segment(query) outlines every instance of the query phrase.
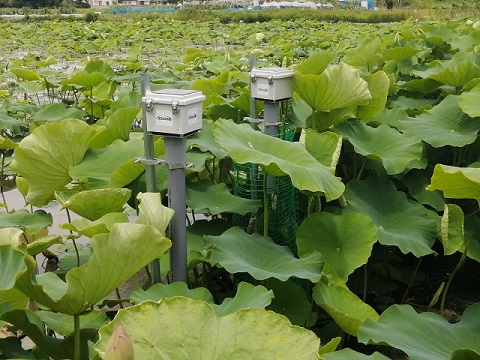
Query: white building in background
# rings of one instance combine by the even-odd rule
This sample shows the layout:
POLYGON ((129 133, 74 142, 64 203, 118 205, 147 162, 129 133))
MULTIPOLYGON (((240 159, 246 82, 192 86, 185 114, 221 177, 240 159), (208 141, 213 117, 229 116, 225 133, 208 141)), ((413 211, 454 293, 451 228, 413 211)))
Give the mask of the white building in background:
POLYGON ((151 5, 155 2, 151 0, 90 0, 90 3, 92 7, 106 7, 114 5, 135 6, 149 6, 151 5))

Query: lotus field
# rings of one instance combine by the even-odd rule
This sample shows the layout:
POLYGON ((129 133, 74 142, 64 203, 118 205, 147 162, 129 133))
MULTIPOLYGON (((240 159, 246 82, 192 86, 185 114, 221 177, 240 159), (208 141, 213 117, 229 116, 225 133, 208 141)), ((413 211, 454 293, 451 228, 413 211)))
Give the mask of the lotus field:
MULTIPOLYGON (((100 19, 94 22, 59 20, 0 22, 0 188, 3 201, 0 218, 0 359, 298 359, 410 359, 415 360, 480 359, 480 268, 480 140, 480 19, 459 18, 451 21, 415 20, 386 24, 334 24, 309 20, 273 21, 266 23, 234 23, 179 21, 164 15, 145 18, 130 16, 100 19), (204 94, 202 131, 187 138, 186 191, 189 283, 169 282, 171 240, 167 231, 173 212, 167 205, 167 169, 155 166, 156 192, 147 192, 145 165, 134 160, 144 155, 140 85, 144 73, 149 73, 152 91, 169 88, 201 90, 204 94), (263 102, 256 101, 256 114, 251 114, 249 60, 255 55, 258 68, 276 66, 294 70, 293 98, 280 103, 280 130, 290 129, 292 139, 264 135, 262 126, 245 123, 246 116, 263 117, 263 102), (266 179, 286 180, 293 195, 294 216, 278 224, 273 223, 275 214, 283 214, 282 195, 268 188, 266 179), (264 179, 259 196, 235 191, 239 181, 252 185, 254 175, 264 179), (459 306, 453 300, 461 284, 467 284, 471 297, 459 306), (162 282, 152 285, 150 264, 159 258, 162 282), (63 222, 55 226, 52 205, 61 208, 63 222), (14 192, 25 205, 17 207, 7 201, 14 192), (239 166, 249 166, 253 173, 241 173, 239 166), (122 293, 128 280, 134 288, 122 293)), ((165 157, 164 139, 154 136, 154 157, 165 157)))

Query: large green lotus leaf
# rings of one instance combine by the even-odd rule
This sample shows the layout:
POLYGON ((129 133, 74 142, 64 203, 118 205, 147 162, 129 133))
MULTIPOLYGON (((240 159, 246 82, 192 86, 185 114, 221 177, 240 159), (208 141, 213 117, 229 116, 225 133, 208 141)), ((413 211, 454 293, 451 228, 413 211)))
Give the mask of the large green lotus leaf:
POLYGON ((88 73, 92 73, 97 72, 101 73, 105 75, 105 77, 110 78, 116 75, 115 72, 111 66, 106 62, 102 60, 90 60, 85 66, 85 71, 88 73))
POLYGON ((23 246, 25 243, 24 232, 20 229, 16 227, 10 227, 8 228, 0 228, 0 245, 11 245, 15 248, 24 248, 23 246))
POLYGON ((15 142, 8 138, 6 138, 0 135, 0 150, 11 150, 15 149, 18 145, 19 144, 15 142))
POLYGON ((377 231, 375 226, 367 216, 359 213, 348 213, 341 215, 336 215, 325 212, 317 212, 312 214, 303 221, 298 230, 296 240, 299 256, 304 256, 316 251, 322 255, 322 260, 329 264, 345 283, 349 276, 353 271, 367 262, 372 250, 373 246, 377 239, 376 234, 377 231))
POLYGON ((131 107, 127 108, 122 108, 117 110, 107 118, 105 125, 105 130, 100 132, 92 139, 91 146, 94 148, 99 148, 104 147, 110 144, 115 140, 120 139, 124 141, 128 141, 130 137, 130 133, 132 126, 132 124, 138 114, 139 110, 138 108, 131 107))
POLYGON ((274 297, 274 295, 272 291, 260 285, 256 286, 242 281, 237 287, 237 291, 234 298, 225 298, 220 305, 213 304, 215 312, 217 316, 225 316, 241 309, 258 308, 263 309, 269 305, 274 297))
POLYGON ((0 266, 2 275, 0 278, 0 290, 8 290, 12 288, 15 284, 16 278, 22 274, 26 270, 26 266, 23 261, 24 253, 20 251, 15 249, 10 245, 5 245, 1 244, 0 247, 0 266))
POLYGON ((264 308, 269 305, 273 297, 273 293, 262 286, 255 286, 248 283, 242 282, 238 285, 236 294, 234 298, 225 298, 219 306, 215 304, 212 294, 205 288, 201 287, 193 289, 189 289, 186 283, 178 282, 167 285, 161 284, 156 284, 147 290, 139 289, 132 293, 130 299, 135 305, 147 300, 158 301, 164 298, 178 296, 182 296, 197 300, 201 300, 206 302, 213 306, 217 316, 223 316, 245 308, 264 308))
POLYGON ((346 63, 352 66, 360 68, 364 71, 368 73, 378 68, 383 61, 380 52, 381 44, 382 46, 380 38, 376 38, 372 40, 368 39, 366 42, 357 47, 353 47, 346 51, 345 55, 342 60, 346 63))
POLYGON ((90 238, 97 234, 104 233, 108 233, 111 229, 111 228, 115 223, 119 223, 128 222, 128 217, 125 213, 121 212, 115 213, 109 213, 94 221, 92 221, 85 219, 74 220, 68 223, 62 224, 60 228, 73 231, 90 238))
POLYGON ((404 62, 408 60, 418 53, 419 49, 415 48, 410 45, 405 45, 407 46, 398 46, 392 47, 385 49, 382 51, 382 55, 385 60, 394 60, 400 62, 404 62))
MULTIPOLYGON (((480 218, 477 216, 470 216, 465 219, 464 230, 465 240, 465 244, 468 244, 467 251, 467 256, 472 259, 480 263, 480 235, 479 237, 480 231, 480 218)), ((461 248, 460 251, 463 252, 465 251, 465 248, 461 248)))
POLYGON ((214 138, 229 154, 233 160, 240 164, 251 162, 260 164, 270 175, 281 176, 287 174, 291 177, 293 185, 300 190, 305 190, 313 192, 324 192, 326 197, 327 201, 340 197, 344 190, 344 184, 333 173, 333 169, 326 167, 317 161, 301 144, 287 142, 277 138, 271 137, 256 131, 246 124, 239 125, 227 120, 218 120, 214 127, 214 138))
POLYGON ((455 87, 463 86, 473 79, 480 77, 480 67, 475 64, 471 61, 464 61, 455 65, 453 69, 449 68, 445 68, 435 74, 429 76, 429 78, 433 79, 441 83, 455 87))
MULTIPOLYGON (((36 311, 35 314, 46 324, 48 328, 52 330, 56 333, 66 337, 74 332, 74 320, 72 316, 48 311, 36 311)), ((80 329, 97 329, 109 322, 109 319, 104 312, 96 311, 91 311, 82 314, 79 316, 80 320, 80 329)))
POLYGON ((63 203, 62 201, 63 208, 68 209, 81 216, 89 220, 94 221, 109 213, 121 212, 131 195, 131 190, 124 188, 109 188, 107 189, 86 190, 76 193, 63 203))
POLYGON ((335 168, 338 162, 340 156, 342 145, 342 138, 338 134, 331 132, 327 132, 319 133, 311 129, 306 129, 303 134, 305 135, 304 140, 305 146, 308 152, 315 157, 316 160, 328 167, 335 168))
POLYGON ((303 75, 307 75, 311 74, 315 75, 319 75, 326 70, 328 66, 332 61, 334 56, 331 52, 321 51, 323 52, 318 52, 311 55, 305 60, 299 63, 294 69, 303 75))
POLYGON ((396 190, 395 185, 389 180, 373 177, 364 180, 353 180, 348 183, 345 195, 349 206, 344 210, 362 213, 368 216, 376 226, 378 240, 382 245, 397 246, 404 253, 412 253, 418 257, 433 253, 432 247, 436 236, 436 222, 428 216, 427 211, 422 205, 409 201, 404 193, 396 190))
POLYGON ((87 72, 83 70, 72 75, 67 79, 63 81, 64 84, 69 85, 78 85, 84 87, 90 88, 100 84, 106 80, 106 76, 104 74, 95 71, 91 73, 87 72))
POLYGON ((252 200, 242 198, 232 195, 224 182, 216 185, 207 180, 204 181, 196 182, 191 182, 187 184, 186 195, 186 202, 188 207, 197 213, 208 213, 212 215, 217 215, 221 213, 234 213, 242 215, 249 213, 254 213, 261 207, 261 200, 252 200))
MULTIPOLYGON (((83 179, 88 178, 91 188, 99 188, 108 186, 113 173, 125 163, 134 161, 133 159, 138 158, 143 156, 143 141, 140 139, 132 139, 126 142, 122 140, 116 140, 106 147, 99 149, 90 149, 85 155, 84 161, 80 165, 70 167, 70 176, 74 179, 83 179)), ((132 173, 122 172, 124 185, 128 184, 140 175, 144 170, 144 165, 140 164, 131 165, 134 167, 129 167, 132 173)), ((116 178, 117 184, 120 179, 116 178)))
POLYGON ((451 146, 462 147, 472 143, 476 140, 478 132, 480 128, 480 119, 472 119, 462 111, 459 105, 459 96, 449 95, 439 104, 432 109, 426 111, 417 117, 405 119, 399 123, 399 129, 412 138, 425 141, 435 147, 451 146))
POLYGON ((268 307, 268 309, 287 317, 293 324, 306 327, 313 325, 317 318, 312 312, 312 304, 304 288, 300 285, 291 280, 284 282, 274 279, 269 279, 264 282, 264 284, 268 289, 273 290, 273 297, 272 302, 268 307))
POLYGON ((341 350, 333 352, 326 353, 321 355, 324 360, 386 360, 391 359, 378 352, 374 352, 374 353, 370 355, 366 355, 362 353, 360 353, 348 348, 346 348, 341 350))
POLYGON ((215 141, 213 137, 213 129, 214 123, 212 122, 204 121, 202 127, 202 131, 199 132, 187 138, 187 148, 193 147, 197 147, 203 152, 210 151, 216 157, 220 159, 224 158, 227 154, 215 141))
POLYGON ((112 226, 111 232, 107 234, 98 234, 91 239, 92 257, 83 265, 67 272, 65 282, 51 272, 36 275, 36 262, 31 256, 24 256, 27 269, 17 280, 16 287, 39 303, 55 311, 71 315, 81 313, 101 300, 148 263, 164 254, 172 243, 153 227, 145 225, 128 223, 120 223, 112 226))
POLYGON ((48 213, 43 210, 35 210, 34 212, 30 212, 25 209, 21 209, 17 211, 12 213, 0 212, 0 228, 18 227, 24 230, 26 234, 31 235, 38 233, 42 229, 52 225, 53 221, 52 215, 48 213))
POLYGON ((208 96, 213 94, 217 94, 222 95, 226 91, 227 85, 226 83, 217 79, 197 79, 191 85, 190 89, 194 90, 198 90, 202 91, 203 95, 208 96))
POLYGON ((480 342, 478 338, 480 331, 480 303, 476 303, 465 310, 460 321, 455 324, 451 324, 441 315, 431 312, 426 312, 419 314, 409 305, 393 305, 383 312, 377 322, 368 320, 361 327, 358 336, 359 341, 366 343, 376 343, 387 344, 405 352, 411 360, 442 360, 449 359, 453 352, 460 348, 464 348, 480 352, 480 342))
POLYGON ((430 191, 426 189, 430 182, 431 173, 423 170, 410 170, 402 179, 403 184, 407 186, 409 195, 419 202, 420 204, 427 205, 433 208, 439 212, 444 209, 445 201, 441 192, 439 191, 430 191))
POLYGON ((371 127, 361 121, 347 122, 335 127, 335 131, 348 138, 349 142, 354 146, 355 152, 381 162, 388 174, 393 175, 403 172, 409 165, 413 161, 421 159, 423 154, 423 144, 416 139, 401 133, 387 125, 381 125, 376 128, 371 127))
POLYGON ((28 81, 31 81, 40 80, 40 76, 38 74, 36 70, 23 68, 19 67, 12 67, 10 70, 20 79, 28 81))
POLYGON ((288 247, 275 244, 270 238, 255 234, 249 235, 237 227, 232 227, 219 236, 205 236, 205 240, 213 246, 210 257, 210 263, 214 265, 217 264, 223 267, 228 271, 232 273, 239 272, 246 272, 258 280, 264 280, 268 278, 274 278, 285 281, 292 277, 307 279, 316 283, 320 278, 323 264, 320 258, 320 254, 314 253, 301 259, 295 258, 288 248, 288 247))
POLYGON ((370 319, 377 320, 379 316, 374 309, 360 299, 343 284, 329 281, 324 277, 313 287, 313 297, 316 303, 328 313, 342 330, 349 334, 356 336, 359 328, 365 320, 370 319))
POLYGON ((365 75, 364 78, 367 82, 369 91, 372 97, 368 104, 359 106, 357 114, 357 118, 364 119, 374 117, 381 113, 384 110, 390 85, 390 81, 387 75, 384 71, 378 71, 373 74, 365 75))
POLYGON ((150 225, 156 228, 160 233, 164 235, 165 231, 169 224, 175 211, 167 207, 163 206, 160 193, 138 193, 137 198, 140 202, 138 207, 139 211, 137 222, 141 224, 150 225))
POLYGON ((288 113, 287 116, 289 123, 290 123, 297 128, 306 128, 306 120, 312 113, 312 109, 303 99, 297 98, 293 98, 291 101, 292 109, 291 107, 291 112, 288 113))
POLYGON ((463 199, 474 199, 480 202, 480 168, 466 168, 450 166, 440 164, 436 164, 433 175, 431 179, 431 183, 427 189, 430 190, 441 190, 446 198, 463 199))
POLYGON ((130 296, 130 300, 134 305, 149 300, 157 302, 164 298, 168 298, 176 296, 181 296, 190 298, 196 300, 201 300, 213 305, 214 303, 213 296, 206 288, 202 287, 191 289, 189 289, 187 284, 183 282, 176 282, 169 284, 158 283, 146 290, 140 289, 134 291, 130 296))
POLYGON ((22 92, 29 95, 34 95, 37 93, 41 92, 44 88, 44 84, 33 81, 26 81, 24 82, 20 82, 18 85, 18 90, 16 91, 22 92))
POLYGON ((444 249, 444 255, 451 255, 465 246, 464 233, 464 215, 462 209, 458 206, 454 204, 446 204, 442 217, 441 226, 441 239, 444 249))
POLYGON ((27 197, 27 201, 34 206, 41 207, 54 198, 54 192, 63 189, 72 179, 69 174, 69 169, 82 161, 89 146, 89 142, 95 131, 83 121, 77 120, 65 120, 59 123, 44 124, 37 128, 28 136, 24 138, 14 152, 14 159, 11 165, 11 170, 21 175, 28 183, 29 187, 27 197))
POLYGON ((480 105, 478 100, 480 96, 480 84, 469 91, 465 92, 460 95, 459 103, 460 109, 471 117, 480 117, 480 105))
POLYGON ((366 81, 362 79, 360 71, 346 64, 329 66, 322 74, 318 75, 308 74, 310 75, 303 75, 298 72, 294 75, 293 88, 298 95, 307 102, 310 107, 315 110, 330 110, 345 107, 349 107, 366 104, 371 100, 371 95, 368 89, 368 85, 366 81))
POLYGON ((317 353, 320 342, 313 332, 291 324, 284 316, 262 309, 243 309, 223 317, 218 317, 211 305, 205 302, 182 297, 166 298, 158 303, 148 301, 120 311, 112 322, 100 329, 100 338, 95 347, 102 356, 108 340, 111 336, 117 324, 121 324, 132 341, 135 358, 141 359, 172 360, 199 359, 219 360, 230 359, 284 359, 309 360, 318 359, 317 353), (155 344, 155 346, 145 346, 145 344, 155 344))
POLYGON ((82 120, 86 113, 78 108, 70 107, 66 104, 62 103, 55 103, 47 105, 41 110, 34 114, 34 120, 38 123, 43 123, 48 122, 50 123, 55 122, 59 122, 66 119, 77 119, 82 120))

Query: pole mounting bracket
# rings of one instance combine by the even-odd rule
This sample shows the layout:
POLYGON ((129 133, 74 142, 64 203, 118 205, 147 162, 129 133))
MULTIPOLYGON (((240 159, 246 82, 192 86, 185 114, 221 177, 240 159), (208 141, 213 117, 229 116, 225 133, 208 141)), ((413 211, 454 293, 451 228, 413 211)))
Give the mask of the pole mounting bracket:
POLYGON ((183 163, 170 163, 163 159, 158 159, 154 158, 152 159, 148 159, 141 157, 143 158, 136 158, 135 161, 137 163, 141 163, 148 166, 164 165, 168 167, 169 170, 180 169, 193 168, 195 164, 187 162, 183 163))

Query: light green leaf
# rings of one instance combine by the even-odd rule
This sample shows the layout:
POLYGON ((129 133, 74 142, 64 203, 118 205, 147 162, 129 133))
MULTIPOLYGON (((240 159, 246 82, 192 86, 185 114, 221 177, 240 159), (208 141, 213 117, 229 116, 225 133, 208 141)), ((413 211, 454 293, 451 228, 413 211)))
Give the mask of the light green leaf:
POLYGON ((359 106, 357 114, 357 118, 364 119, 377 116, 379 114, 383 111, 385 107, 389 89, 390 81, 388 77, 384 71, 378 71, 373 74, 365 75, 364 78, 367 82, 369 91, 372 97, 368 104, 359 106))
POLYGON ((348 348, 346 348, 341 350, 324 354, 321 355, 324 360, 386 360, 391 359, 378 352, 375 352, 371 355, 367 355, 360 353, 348 348))
MULTIPOLYGON (((66 337, 74 332, 74 320, 72 316, 63 314, 46 311, 36 311, 35 314, 46 324, 48 328, 52 330, 56 333, 66 337)), ((80 315, 80 329, 97 329, 109 322, 109 319, 104 312, 96 311, 89 311, 91 312, 84 313, 80 315)))
POLYGON ((260 164, 270 174, 277 176, 289 175, 294 186, 300 190, 307 190, 313 192, 324 192, 326 197, 327 201, 338 198, 343 193, 344 185, 333 173, 333 169, 326 167, 317 161, 301 144, 288 142, 254 131, 248 124, 238 125, 228 120, 218 120, 214 127, 214 138, 229 154, 235 162, 242 164, 250 162, 260 164))
POLYGON ((100 329, 100 338, 95 348, 101 355, 117 324, 122 324, 133 343, 135 357, 142 359, 169 359, 173 360, 198 359, 220 360, 237 358, 248 359, 271 359, 280 358, 302 360, 318 359, 319 339, 310 331, 290 324, 286 317, 261 309, 243 309, 223 317, 216 317, 213 307, 205 302, 181 297, 165 299, 158 303, 146 302, 120 311, 112 322, 100 329), (155 347, 145 346, 146 343, 156 344, 155 347), (140 320, 149 318, 148 322, 140 320), (160 328, 157 324, 164 324, 160 328))
POLYGON ((81 216, 89 220, 94 221, 109 213, 116 212, 121 212, 131 195, 131 190, 124 188, 111 188, 107 189, 85 190, 71 196, 67 201, 61 202, 61 198, 57 198, 64 208, 68 209, 81 216))
POLYGON ((232 273, 239 272, 246 272, 253 276, 256 280, 264 280, 268 278, 276 278, 280 280, 285 281, 292 277, 307 279, 313 282, 319 281, 323 264, 320 259, 320 255, 316 253, 311 254, 307 257, 299 259, 295 258, 288 248, 288 247, 275 244, 270 238, 255 234, 249 235, 244 232, 238 227, 233 227, 219 236, 206 236, 206 241, 213 246, 209 261, 213 264, 217 264, 223 267, 228 271, 232 273))
POLYGON ((111 187, 110 181, 114 178, 116 187, 122 187, 129 184, 143 172, 145 168, 143 164, 138 163, 134 163, 134 159, 138 158, 143 156, 143 141, 140 139, 132 139, 126 142, 120 140, 116 140, 106 147, 99 149, 91 149, 86 153, 84 161, 80 164, 70 168, 70 176, 74 179, 83 179, 88 178, 91 188, 111 187), (121 166, 127 166, 128 171, 121 166))
POLYGON ((84 122, 79 120, 65 120, 59 123, 45 124, 37 128, 28 136, 24 138, 14 152, 14 159, 11 165, 11 169, 22 176, 28 183, 27 201, 34 206, 41 207, 54 198, 54 192, 63 189, 72 179, 69 174, 70 167, 77 165, 81 162, 89 146, 89 142, 95 131, 84 122))
POLYGON ((18 277, 26 270, 26 266, 23 260, 24 254, 20 251, 15 249, 10 245, 5 245, 1 244, 0 247, 0 266, 2 275, 0 278, 0 290, 8 290, 14 287, 17 276, 18 277))
POLYGON ((448 95, 440 104, 416 117, 403 120, 399 123, 399 129, 412 138, 425 141, 435 147, 442 147, 447 145, 461 147, 472 143, 476 140, 478 132, 480 128, 480 119, 472 119, 460 109, 458 96, 448 95))
POLYGON ((346 282, 349 276, 353 271, 367 262, 372 250, 373 245, 376 241, 376 227, 365 214, 353 213, 348 213, 340 215, 336 215, 325 212, 317 212, 312 214, 303 221, 298 230, 297 235, 297 245, 299 256, 303 256, 311 253, 315 251, 321 254, 321 258, 332 267, 342 280, 346 282))
POLYGON ((129 140, 132 125, 139 111, 138 108, 129 107, 127 108, 122 108, 117 110, 107 118, 104 131, 100 131, 92 140, 91 144, 93 148, 99 148, 104 147, 110 144, 114 141, 118 139, 125 141, 129 140))
POLYGON ((98 85, 106 80, 105 75, 99 72, 95 72, 89 73, 83 70, 74 74, 68 79, 64 80, 63 82, 68 85, 77 85, 89 88, 98 85))
POLYGON ((471 61, 462 61, 454 66, 453 68, 445 68, 441 70, 437 73, 429 76, 429 78, 433 79, 442 83, 448 85, 455 87, 463 86, 473 79, 480 77, 480 67, 475 64, 471 61))
POLYGON ((349 107, 367 104, 371 98, 366 80, 362 80, 360 71, 346 64, 329 66, 321 75, 303 75, 297 72, 294 77, 293 88, 297 94, 306 101, 311 108, 315 110, 330 110, 345 107, 349 107))
POLYGON ((49 122, 47 123, 59 122, 66 119, 77 119, 81 120, 85 117, 85 112, 77 108, 72 107, 68 107, 68 105, 63 103, 55 103, 47 105, 41 110, 34 114, 35 123, 36 122, 40 124, 42 123, 49 122))
POLYGON ((53 273, 35 274, 35 263, 34 259, 26 255, 25 259, 28 269, 17 280, 16 287, 40 304, 58 312, 71 315, 81 313, 101 300, 122 283, 154 259, 160 257, 171 246, 171 242, 151 226, 128 223, 120 223, 112 226, 111 232, 107 234, 98 234, 92 238, 91 243, 93 254, 89 261, 83 265, 67 272, 65 283, 53 273))
POLYGON ((384 167, 390 175, 401 173, 405 170, 412 161, 421 159, 423 154, 423 144, 416 139, 406 135, 386 125, 381 125, 376 128, 371 127, 360 121, 345 122, 334 129, 342 135, 348 138, 349 142, 354 146, 355 152, 381 162, 384 167))
POLYGON ((363 181, 353 180, 348 183, 345 195, 349 206, 344 210, 362 213, 368 216, 376 226, 378 241, 384 245, 395 245, 404 253, 412 253, 418 257, 433 253, 432 247, 436 236, 436 222, 427 215, 427 211, 422 205, 409 201, 404 193, 396 190, 395 186, 391 181, 374 177, 363 181))
POLYGON ((215 141, 213 137, 213 128, 214 124, 213 122, 203 121, 202 130, 199 132, 187 138, 187 148, 193 147, 197 147, 203 152, 210 151, 216 157, 220 159, 224 158, 227 154, 215 141))
POLYGON ((367 343, 378 343, 387 344, 405 352, 411 360, 448 360, 456 349, 463 348, 480 352, 480 344, 478 337, 480 326, 478 319, 480 315, 480 302, 467 308, 463 314, 460 322, 451 325, 445 318, 438 314, 430 312, 426 312, 419 314, 409 305, 394 305, 383 312, 377 322, 367 320, 361 327, 358 336, 360 342, 367 343))
MULTIPOLYGON (((27 308, 29 300, 28 296, 27 296, 15 288, 14 287, 7 290, 0 290, 0 304, 8 304, 8 309, 23 309, 27 308)), ((0 251, 1 253, 1 248, 0 251)), ((1 326, 1 321, 0 324, 1 326)))
POLYGON ((121 223, 128 222, 128 218, 126 214, 122 212, 123 213, 109 213, 94 221, 92 221, 85 219, 74 220, 69 223, 62 224, 60 228, 73 231, 90 238, 97 234, 103 233, 107 233, 111 230, 112 226, 116 223, 121 223))
POLYGON ((51 235, 49 236, 45 236, 34 240, 28 244, 27 245, 27 251, 31 256, 35 256, 41 252, 46 250, 55 244, 62 244, 64 243, 64 239, 60 236, 55 235, 51 235))
POLYGON ((464 238, 464 215, 462 209, 458 206, 454 204, 446 204, 442 217, 441 226, 441 239, 444 249, 444 255, 450 255, 454 253, 459 250, 466 245, 464 238))
POLYGON ((18 211, 10 213, 0 212, 0 228, 16 227, 20 228, 25 231, 26 234, 31 235, 38 233, 42 229, 46 227, 51 226, 53 222, 52 215, 48 213, 43 210, 36 210, 32 213, 25 209, 19 209, 18 211))
POLYGON ((325 310, 346 333, 357 336, 358 330, 361 324, 367 319, 378 320, 378 315, 375 310, 361 300, 343 284, 336 283, 323 279, 317 283, 313 289, 313 297, 316 303, 325 310))
POLYGON ((450 166, 440 164, 436 164, 433 175, 431 179, 431 183, 427 189, 430 190, 438 190, 443 191, 445 198, 464 199, 474 199, 480 202, 480 168, 466 168, 450 166))
POLYGON ((237 291, 234 298, 225 298, 220 305, 213 305, 215 312, 217 316, 225 316, 229 314, 234 313, 239 310, 244 309, 257 308, 262 309, 269 305, 274 297, 274 295, 271 290, 266 289, 265 287, 260 285, 256 286, 242 281, 237 287, 237 291))
POLYGON ((307 75, 311 74, 315 75, 319 75, 326 70, 329 64, 330 64, 334 57, 332 53, 324 51, 318 52, 311 55, 305 60, 299 63, 294 69, 303 75, 307 75))
POLYGON ((158 283, 146 290, 140 289, 134 291, 130 296, 130 300, 134 305, 149 300, 157 302, 164 298, 179 296, 187 297, 194 300, 200 300, 208 303, 212 305, 214 304, 213 296, 206 288, 202 287, 191 289, 190 290, 185 282, 176 282, 169 284, 164 284, 158 283))
POLYGON ((460 109, 471 117, 480 117, 480 104, 478 100, 480 96, 480 84, 469 91, 465 92, 460 95, 459 103, 460 109))
POLYGON ((376 38, 372 40, 368 39, 366 43, 364 43, 357 47, 357 46, 351 48, 346 52, 344 57, 342 60, 346 63, 352 66, 360 68, 368 73, 376 69, 383 61, 380 53, 380 49, 382 44, 380 38, 376 38))
POLYGON ((138 193, 137 198, 140 202, 138 207, 139 211, 137 222, 141 224, 150 225, 156 228, 160 233, 164 235, 165 231, 169 224, 175 211, 167 207, 163 206, 160 193, 138 193))
POLYGON ((40 80, 40 76, 38 75, 37 71, 30 69, 23 68, 17 67, 12 67, 10 70, 20 79, 28 81, 31 81, 40 80))
POLYGON ((452 355, 449 360, 480 360, 480 353, 473 350, 467 349, 456 349, 452 354, 452 355))
POLYGON ((319 133, 311 129, 305 129, 305 147, 309 153, 315 157, 315 159, 325 166, 335 168, 338 162, 340 156, 342 145, 342 138, 338 134, 331 132, 325 132, 319 133))
POLYGON ((217 215, 221 213, 234 213, 242 215, 249 213, 254 213, 261 207, 261 200, 252 200, 242 198, 232 195, 226 185, 227 184, 221 183, 216 185, 211 183, 210 181, 201 181, 199 182, 191 182, 187 184, 186 195, 186 202, 188 207, 197 213, 208 213, 212 215, 217 215))

